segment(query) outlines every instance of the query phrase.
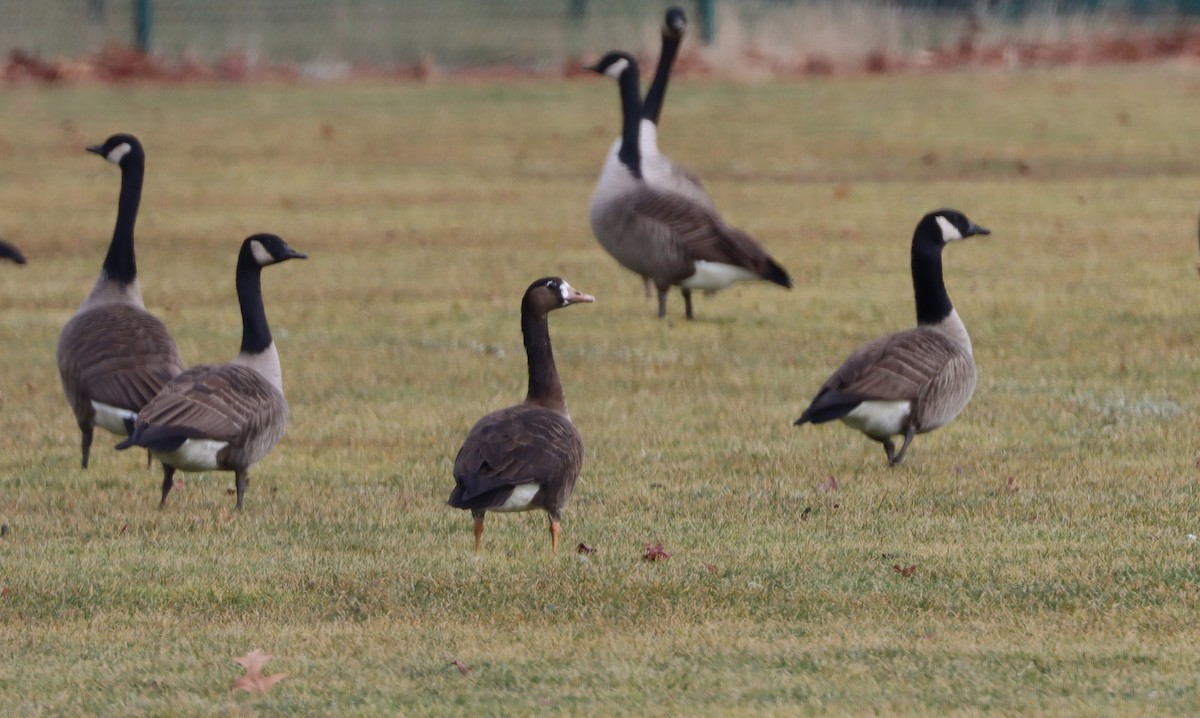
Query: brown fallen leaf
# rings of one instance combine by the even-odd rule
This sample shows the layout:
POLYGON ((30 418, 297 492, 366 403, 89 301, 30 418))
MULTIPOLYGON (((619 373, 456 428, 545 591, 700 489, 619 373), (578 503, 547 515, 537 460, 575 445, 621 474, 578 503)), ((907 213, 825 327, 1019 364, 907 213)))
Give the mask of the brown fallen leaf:
POLYGON ((263 665, 273 657, 264 653, 259 649, 254 649, 245 655, 231 659, 245 668, 245 674, 237 678, 231 683, 229 691, 240 689, 254 693, 266 693, 277 683, 288 675, 282 673, 269 676, 263 676, 261 670, 263 665))
POLYGON ((829 476, 827 480, 818 484, 818 489, 823 492, 835 492, 839 489, 839 485, 835 477, 829 476))
POLYGON ((449 664, 458 670, 460 674, 465 675, 469 674, 472 670, 472 669, 459 659, 456 659, 449 664))
POLYGON ((6 586, 0 589, 0 597, 6 597, 11 594, 11 587, 6 586))
POLYGON ((800 517, 800 521, 806 521, 811 513, 812 511, 811 506, 807 506, 803 511, 800 517))
POLYGON ((655 561, 669 559, 672 554, 664 550, 663 543, 652 544, 646 543, 644 546, 644 560, 651 561, 655 561))
POLYGON ((847 199, 851 193, 851 188, 845 184, 838 184, 833 191, 833 198, 837 200, 847 199))
POLYGON ((1015 494, 1019 490, 1015 484, 1014 477, 1010 476, 1006 478, 1006 487, 1005 492, 1008 494, 1015 494))
POLYGON ((592 554, 596 552, 596 548, 585 543, 580 542, 577 547, 577 553, 582 554, 592 554))
POLYGON ((907 578, 913 575, 917 569, 917 565, 915 564, 905 567, 903 567, 898 564, 894 564, 892 568, 896 572, 907 578))
POLYGON ((714 574, 717 572, 718 568, 715 564, 705 563, 704 567, 708 574, 714 574))

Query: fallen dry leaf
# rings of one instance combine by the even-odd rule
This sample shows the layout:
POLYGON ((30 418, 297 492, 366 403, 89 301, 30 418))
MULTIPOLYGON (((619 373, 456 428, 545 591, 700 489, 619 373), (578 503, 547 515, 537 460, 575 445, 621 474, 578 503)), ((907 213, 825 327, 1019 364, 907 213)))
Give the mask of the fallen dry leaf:
POLYGON ((0 589, 0 597, 6 597, 11 594, 11 587, 6 586, 0 589))
POLYGON ((905 567, 903 567, 898 564, 894 564, 892 568, 896 572, 907 578, 913 575, 917 569, 917 565, 915 564, 905 567))
POLYGON ((846 199, 851 194, 851 190, 849 186, 845 184, 839 184, 834 188, 833 193, 834 199, 839 200, 846 199))
POLYGON ((580 542, 577 547, 577 553, 582 554, 592 554, 596 552, 596 548, 585 543, 580 542))
POLYGON ((705 570, 710 574, 714 574, 718 569, 717 565, 706 563, 704 565, 705 570))
POLYGON ((644 560, 651 561, 665 560, 671 558, 671 553, 664 550, 664 546, 660 543, 654 544, 645 543, 644 546, 644 560))
POLYGON ((800 521, 806 521, 811 513, 812 511, 811 506, 807 506, 803 511, 800 517, 800 521))
POLYGON ((839 489, 839 485, 835 477, 829 476, 827 480, 818 485, 819 490, 823 492, 834 492, 839 489))
POLYGON ((1005 490, 1007 494, 1012 494, 1016 493, 1019 489, 1015 484, 1014 477, 1010 476, 1006 480, 1006 488, 1005 490))
POLYGON ((469 674, 472 670, 472 669, 459 659, 456 659, 449 664, 458 670, 460 674, 465 675, 469 674))
POLYGON ((229 691, 240 689, 254 693, 266 693, 278 682, 288 675, 282 673, 269 676, 263 676, 261 670, 263 665, 273 657, 264 653, 259 649, 254 649, 245 655, 231 659, 245 668, 245 674, 232 681, 229 691))

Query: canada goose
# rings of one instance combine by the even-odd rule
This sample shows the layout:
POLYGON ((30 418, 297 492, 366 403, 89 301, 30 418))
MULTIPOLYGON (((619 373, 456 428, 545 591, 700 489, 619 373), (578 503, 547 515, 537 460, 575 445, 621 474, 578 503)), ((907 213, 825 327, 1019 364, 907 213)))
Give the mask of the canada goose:
POLYGON ((639 144, 641 105, 638 95, 638 70, 635 58, 624 52, 610 52, 591 70, 618 80, 623 113, 623 130, 617 151, 609 156, 599 178, 589 209, 589 221, 599 242, 620 264, 653 281, 658 291, 658 317, 666 316, 666 293, 673 284, 682 287, 687 319, 693 319, 691 289, 714 290, 725 288, 735 281, 765 279, 790 289, 790 277, 753 238, 725 224, 714 211, 680 193, 656 188, 646 182, 639 144))
MULTIPOLYGON (((666 12, 661 32, 662 42, 659 60, 654 78, 643 102, 639 132, 639 147, 642 157, 642 170, 645 181, 652 187, 680 193, 701 204, 716 214, 715 203, 704 188, 698 176, 687 168, 676 164, 660 152, 657 142, 657 130, 670 73, 687 25, 686 13, 680 7, 671 7, 666 12)), ((615 143, 613 153, 620 149, 615 143)))
POLYGON ((113 236, 99 276, 90 293, 63 329, 55 353, 65 397, 73 410, 82 435, 81 466, 87 469, 95 425, 122 436, 129 434, 129 426, 143 405, 157 394, 164 384, 184 369, 180 355, 164 324, 145 309, 137 276, 134 246, 134 228, 141 196, 145 156, 140 142, 130 134, 115 134, 101 144, 85 148, 118 165, 121 170, 121 188, 113 236))
POLYGON ((549 514, 552 550, 557 551, 561 513, 573 489, 583 461, 583 440, 571 421, 552 352, 547 319, 547 312, 576 303, 594 301, 594 297, 580 293, 559 277, 546 277, 533 282, 524 294, 521 306, 521 323, 528 364, 528 394, 522 403, 488 414, 472 427, 457 455, 453 471, 456 484, 447 502, 452 507, 471 510, 474 520, 475 550, 480 550, 486 510, 505 512, 543 509, 549 514))
POLYGON ((12 261, 17 264, 26 264, 27 261, 23 254, 13 245, 3 240, 0 240, 0 259, 7 259, 12 261))
POLYGON ((193 472, 218 470, 235 471, 236 509, 242 509, 249 467, 264 457, 285 433, 289 414, 284 394, 279 357, 267 322, 261 290, 261 268, 291 259, 303 259, 308 256, 291 248, 278 235, 256 234, 243 241, 236 268, 236 288, 244 326, 240 353, 228 364, 194 366, 175 377, 140 411, 130 437, 116 445, 117 450, 139 445, 148 449, 165 465, 160 504, 164 505, 173 484, 175 470, 193 472))
POLYGON ((838 419, 883 444, 890 465, 900 464, 914 435, 933 431, 954 419, 968 403, 976 384, 976 371, 969 334, 947 295, 942 273, 942 250, 947 243, 976 235, 988 235, 990 230, 977 225, 956 210, 942 209, 925 215, 914 230, 911 251, 911 263, 918 327, 871 341, 855 350, 824 384, 795 424, 822 423, 838 419), (891 436, 904 435, 904 441, 897 454, 891 436))
MULTIPOLYGON (((674 163, 659 151, 657 143, 657 129, 671 70, 679 49, 680 43, 687 26, 687 18, 683 8, 671 7, 666 11, 661 32, 661 50, 654 78, 644 98, 641 115, 639 145, 643 159, 642 166, 644 178, 649 185, 657 188, 681 193, 715 212, 715 204, 704 188, 698 176, 690 170, 674 163)), ((643 277, 645 297, 652 296, 652 282, 649 277, 643 277)), ((610 154, 618 153, 620 142, 620 137, 614 143, 610 154)))

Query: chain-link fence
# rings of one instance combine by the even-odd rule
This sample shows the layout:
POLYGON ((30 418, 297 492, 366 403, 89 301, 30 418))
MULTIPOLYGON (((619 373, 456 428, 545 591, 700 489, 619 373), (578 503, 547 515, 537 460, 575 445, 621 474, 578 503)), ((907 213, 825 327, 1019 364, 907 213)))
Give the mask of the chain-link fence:
POLYGON ((510 66, 556 73, 572 58, 618 48, 644 52, 655 49, 663 10, 670 4, 682 4, 693 20, 688 42, 694 50, 706 35, 712 42, 709 53, 737 57, 753 54, 791 63, 816 55, 830 57, 864 56, 877 50, 900 55, 955 43, 968 31, 982 45, 1010 40, 1055 41, 1108 28, 1154 28, 1165 31, 1191 20, 1200 0, 909 0, 905 2, 872 2, 865 0, 577 0, 0 0, 0 51, 21 50, 43 58, 81 57, 109 44, 136 46, 140 32, 155 55, 170 59, 190 58, 207 62, 234 52, 264 62, 293 64, 308 73, 335 73, 357 65, 392 67, 428 63, 447 68, 510 66))

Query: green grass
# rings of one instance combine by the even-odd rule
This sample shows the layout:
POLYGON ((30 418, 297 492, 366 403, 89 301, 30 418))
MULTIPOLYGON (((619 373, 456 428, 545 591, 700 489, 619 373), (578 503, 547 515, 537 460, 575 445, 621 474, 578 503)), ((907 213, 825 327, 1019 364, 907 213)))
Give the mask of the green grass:
POLYGON ((0 100, 0 231, 30 255, 28 267, 0 266, 0 520, 11 528, 0 541, 0 713, 9 715, 834 714, 1185 714, 1200 711, 1197 515, 1195 234, 1200 157, 1193 151, 1200 81, 1189 67, 1164 66, 1009 74, 977 73, 758 84, 680 83, 672 87, 661 136, 664 149, 702 174, 728 219, 760 238, 798 281, 794 291, 746 284, 697 302, 699 321, 685 324, 677 294, 660 322, 638 283, 592 240, 585 215, 592 185, 619 123, 612 83, 6 89, 0 100), (141 135, 149 158, 137 249, 147 302, 170 326, 188 364, 232 357, 240 330, 231 277, 238 242, 253 231, 276 231, 312 259, 271 269, 263 280, 294 418, 286 438, 253 472, 244 513, 233 517, 230 475, 190 476, 157 511, 159 475, 99 437, 89 471, 78 469, 78 435, 59 389, 53 356, 57 334, 94 279, 111 229, 119 172, 81 149, 121 129, 141 135), (882 448, 840 425, 790 426, 822 380, 858 342, 913 322, 907 248, 916 219, 937 206, 958 207, 994 233, 947 249, 946 282, 973 336, 981 380, 971 405, 953 425, 917 439, 902 468, 886 468, 882 448), (587 462, 563 524, 565 552, 552 557, 544 515, 492 515, 481 555, 473 556, 470 515, 445 507, 454 453, 473 420, 524 395, 517 307, 524 287, 544 274, 560 274, 598 301, 552 315, 552 333, 573 417, 588 444, 587 462), (256 647, 276 656, 266 670, 289 675, 267 695, 228 694, 238 656, 256 647), (662 541, 673 558, 642 562, 642 543, 662 541), (580 541, 599 548, 584 561, 570 549, 580 541))

